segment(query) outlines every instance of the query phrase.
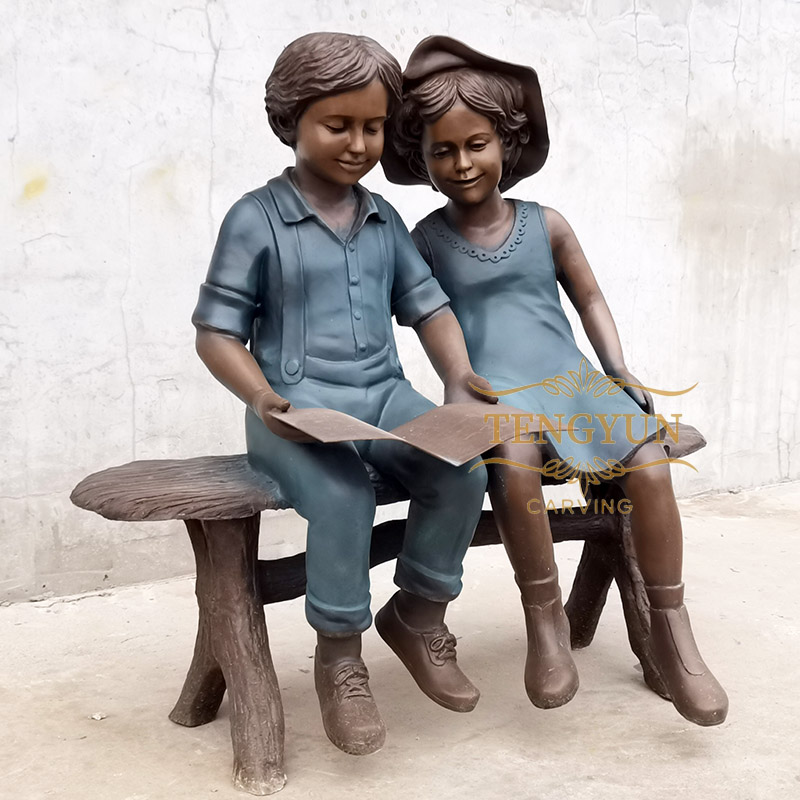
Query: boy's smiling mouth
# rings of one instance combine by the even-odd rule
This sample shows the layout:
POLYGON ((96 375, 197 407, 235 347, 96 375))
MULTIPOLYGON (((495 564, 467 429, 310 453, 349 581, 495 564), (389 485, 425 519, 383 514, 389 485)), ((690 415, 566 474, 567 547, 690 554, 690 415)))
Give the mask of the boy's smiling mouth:
POLYGON ((362 169, 369 161, 366 159, 355 161, 348 160, 342 159, 337 159, 337 163, 346 170, 355 171, 362 169))

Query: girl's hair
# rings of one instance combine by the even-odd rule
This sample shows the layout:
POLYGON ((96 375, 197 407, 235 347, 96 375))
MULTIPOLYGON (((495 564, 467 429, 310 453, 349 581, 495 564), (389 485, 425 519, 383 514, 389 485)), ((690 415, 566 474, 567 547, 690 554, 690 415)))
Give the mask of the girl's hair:
POLYGON ((401 69, 396 59, 374 40, 368 37, 341 33, 320 32, 305 35, 291 42, 280 54, 266 83, 265 103, 270 126, 283 143, 293 147, 295 143, 297 123, 309 105, 318 99, 363 88, 376 79, 383 84, 389 96, 389 114, 400 101, 402 81, 401 69))
POLYGON ((511 76, 469 68, 460 68, 434 74, 406 93, 393 125, 394 144, 398 152, 407 162, 412 172, 423 181, 430 183, 422 152, 422 137, 425 124, 434 124, 460 100, 469 108, 491 120, 504 148, 503 179, 512 172, 529 138, 528 119, 523 110, 523 94, 521 84, 511 76))

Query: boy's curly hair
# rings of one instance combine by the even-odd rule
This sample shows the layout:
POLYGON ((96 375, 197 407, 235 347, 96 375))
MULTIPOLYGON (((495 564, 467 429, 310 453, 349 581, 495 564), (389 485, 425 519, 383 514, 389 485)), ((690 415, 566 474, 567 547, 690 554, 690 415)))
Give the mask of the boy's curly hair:
POLYGON ((376 79, 383 84, 389 96, 389 114, 400 101, 402 81, 400 65, 394 57, 374 40, 368 37, 342 33, 320 32, 305 35, 291 42, 280 54, 266 83, 265 105, 270 126, 283 143, 294 147, 298 121, 309 105, 318 99, 363 88, 376 79))
POLYGON ((523 110, 523 93, 519 82, 513 77, 470 68, 460 68, 436 74, 406 92, 392 125, 393 143, 399 154, 406 159, 410 169, 421 180, 431 183, 425 164, 421 145, 424 126, 435 123, 460 100, 469 108, 491 120, 504 148, 503 178, 500 183, 501 191, 506 176, 513 170, 529 137, 527 117, 523 110))

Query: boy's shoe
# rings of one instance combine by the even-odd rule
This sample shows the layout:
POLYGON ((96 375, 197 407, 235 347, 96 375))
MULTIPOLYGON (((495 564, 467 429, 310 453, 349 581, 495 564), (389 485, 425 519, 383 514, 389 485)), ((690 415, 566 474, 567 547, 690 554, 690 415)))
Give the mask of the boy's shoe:
POLYGON ((443 623, 425 631, 410 628, 399 616, 395 603, 398 593, 375 615, 375 627, 379 634, 405 665, 422 691, 439 705, 457 712, 467 712, 473 710, 481 694, 459 668, 456 659, 456 640, 443 623))
POLYGON ((324 729, 331 742, 344 752, 353 755, 366 755, 380 750, 385 741, 385 727, 368 684, 369 674, 362 658, 345 658, 328 665, 323 665, 317 649, 315 653, 314 671, 315 685, 319 700, 324 729))

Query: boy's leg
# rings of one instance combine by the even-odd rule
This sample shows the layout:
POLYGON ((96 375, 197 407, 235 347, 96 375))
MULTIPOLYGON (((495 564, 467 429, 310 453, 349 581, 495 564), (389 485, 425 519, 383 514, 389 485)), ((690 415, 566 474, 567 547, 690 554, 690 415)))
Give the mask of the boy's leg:
POLYGON ((307 589, 306 596, 306 616, 312 627, 329 636, 359 633, 371 625, 369 585, 369 548, 375 509, 375 495, 363 463, 353 444, 301 444, 283 439, 269 431, 255 415, 247 411, 246 430, 249 458, 255 467, 264 471, 277 482, 282 495, 308 523, 306 554, 307 589))
MULTIPOLYGON (((411 499, 403 549, 398 559, 395 580, 400 590, 376 616, 376 628, 400 657, 424 692, 441 705, 459 711, 472 710, 480 694, 456 665, 455 640, 443 623, 446 607, 461 591, 462 563, 480 515, 486 484, 486 473, 483 466, 470 471, 471 464, 454 467, 406 445, 394 442, 376 441, 367 445, 365 457, 381 471, 393 477, 408 489, 411 499)), ((396 381, 386 394, 379 424, 380 428, 391 429, 433 408, 433 403, 417 393, 407 381, 396 381)))
POLYGON ((283 496, 308 522, 306 553, 306 617, 318 634, 318 646, 315 655, 315 683, 326 733, 335 745, 346 752, 357 755, 375 752, 384 744, 385 729, 368 685, 368 672, 360 656, 360 635, 371 624, 369 584, 369 550, 375 507, 375 496, 362 460, 352 444, 332 445, 301 444, 285 440, 270 432, 256 416, 248 411, 246 421, 248 452, 252 463, 276 480, 283 496))

